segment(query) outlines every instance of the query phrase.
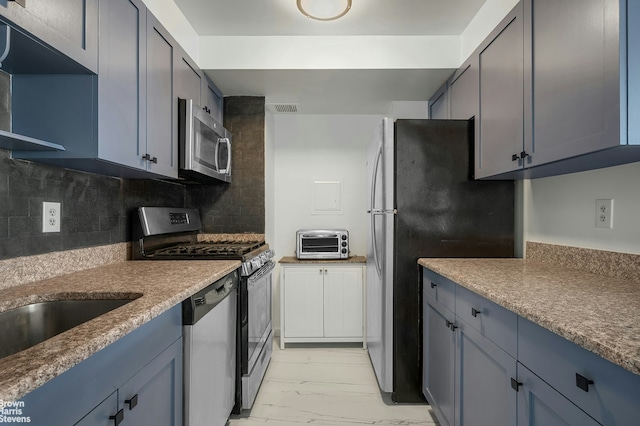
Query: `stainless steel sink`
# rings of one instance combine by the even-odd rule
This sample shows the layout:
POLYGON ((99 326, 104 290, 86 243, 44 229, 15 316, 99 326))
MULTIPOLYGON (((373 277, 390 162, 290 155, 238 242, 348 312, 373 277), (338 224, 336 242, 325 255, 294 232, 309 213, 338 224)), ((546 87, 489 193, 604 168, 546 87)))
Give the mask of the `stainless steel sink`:
POLYGON ((60 300, 37 303, 27 305, 0 313, 0 359, 14 354, 31 347, 52 337, 128 303, 136 299, 102 299, 88 300, 60 300))

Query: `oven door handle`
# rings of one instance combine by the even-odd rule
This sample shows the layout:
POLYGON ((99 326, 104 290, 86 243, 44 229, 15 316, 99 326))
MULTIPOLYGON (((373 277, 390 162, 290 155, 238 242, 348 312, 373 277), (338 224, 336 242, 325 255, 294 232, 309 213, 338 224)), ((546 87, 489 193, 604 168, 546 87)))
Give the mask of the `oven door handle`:
POLYGON ((271 261, 268 261, 264 266, 249 277, 248 276, 247 283, 248 285, 252 285, 259 280, 272 271, 275 267, 275 262, 271 261))

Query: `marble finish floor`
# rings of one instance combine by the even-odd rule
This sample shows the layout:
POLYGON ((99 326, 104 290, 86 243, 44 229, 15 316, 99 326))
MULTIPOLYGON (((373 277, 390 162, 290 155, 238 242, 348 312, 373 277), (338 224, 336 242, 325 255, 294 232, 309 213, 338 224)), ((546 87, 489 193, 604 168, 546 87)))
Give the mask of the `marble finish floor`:
POLYGON ((406 404, 387 404, 382 398, 367 352, 360 347, 288 347, 284 350, 279 350, 279 343, 276 337, 271 361, 253 407, 250 411, 245 410, 240 416, 232 416, 229 422, 229 426, 292 426, 304 424, 337 426, 345 425, 438 425, 428 405, 406 404))

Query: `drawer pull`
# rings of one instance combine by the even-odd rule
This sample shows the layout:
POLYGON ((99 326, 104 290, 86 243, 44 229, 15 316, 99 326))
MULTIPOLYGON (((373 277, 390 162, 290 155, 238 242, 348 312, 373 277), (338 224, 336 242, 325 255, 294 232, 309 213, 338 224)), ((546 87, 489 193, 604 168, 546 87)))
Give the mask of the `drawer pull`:
POLYGON ((519 391, 519 387, 523 385, 523 383, 522 382, 518 382, 516 379, 512 378, 510 380, 512 389, 516 391, 517 392, 519 391))
POLYGON ((474 308, 472 308, 471 311, 471 313, 473 317, 477 317, 480 313, 481 315, 481 311, 477 310, 474 308))
POLYGON ((587 378, 583 376, 578 373, 576 373, 576 383, 577 387, 578 387, 584 391, 587 392, 589 391, 589 385, 595 384, 594 383, 594 381, 587 378))
POLYGON ((124 411, 125 410, 121 409, 115 415, 109 416, 110 421, 111 420, 114 420, 115 426, 119 425, 124 419, 124 411))
POLYGON ((432 289, 437 287, 437 284, 436 284, 432 282, 431 283, 430 285, 432 289))
POLYGON ((125 400, 125 403, 129 405, 129 410, 131 410, 137 406, 138 402, 138 394, 136 394, 130 399, 125 400))
POLYGON ((446 320, 446 326, 452 330, 450 331, 455 331, 458 327, 454 325, 454 323, 450 321, 446 320))

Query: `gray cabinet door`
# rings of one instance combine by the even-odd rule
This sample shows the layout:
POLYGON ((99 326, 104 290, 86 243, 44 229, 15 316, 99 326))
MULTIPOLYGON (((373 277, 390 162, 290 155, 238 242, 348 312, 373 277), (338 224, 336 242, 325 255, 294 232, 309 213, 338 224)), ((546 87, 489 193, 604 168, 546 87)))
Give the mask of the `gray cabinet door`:
POLYGON ((456 426, 475 425, 511 426, 516 424, 516 392, 511 386, 511 378, 516 378, 516 360, 463 321, 459 320, 458 347, 456 354, 457 377, 456 400, 457 411, 456 420, 456 426))
POLYGON ((201 89, 203 84, 204 76, 202 72, 181 47, 179 49, 175 71, 175 84, 178 98, 187 99, 192 99, 194 104, 201 107, 203 104, 201 96, 201 89))
POLYGON ((179 339, 135 375, 118 390, 118 401, 119 409, 124 409, 124 421, 120 424, 135 426, 182 426, 182 339, 179 339))
POLYGON ((429 119, 446 119, 450 118, 449 115, 448 86, 446 81, 434 94, 431 98, 428 103, 429 119))
POLYGON ((620 140, 620 49, 619 0, 525 0, 526 23, 532 27, 524 33, 529 33, 531 38, 525 45, 525 56, 532 61, 527 70, 525 86, 533 92, 528 94, 527 105, 532 105, 532 122, 533 152, 531 165, 537 165, 603 149, 618 145, 620 140))
POLYGON ((98 0, 27 0, 24 7, 15 1, 6 1, 0 2, 0 14, 9 20, 60 52, 69 57, 90 71, 96 73, 98 68, 98 0))
POLYGON ((521 384, 517 394, 518 426, 594 426, 601 425, 558 392, 521 364, 517 364, 518 380, 521 384))
POLYGON ((115 391, 106 399, 78 422, 73 426, 114 426, 114 420, 109 418, 116 415, 118 411, 117 398, 117 391, 115 391))
POLYGON ((147 134, 147 145, 145 155, 152 159, 148 161, 148 170, 153 173, 169 177, 177 177, 178 156, 177 137, 177 100, 174 96, 174 72, 175 58, 177 54, 177 44, 168 32, 151 13, 147 10, 147 47, 146 51, 147 73, 146 116, 147 134))
POLYGON ((455 334, 449 325, 455 320, 454 314, 430 299, 431 298, 425 295, 423 305, 423 393, 435 411, 441 426, 453 426, 455 419, 455 357, 456 341, 455 334))
POLYGON ((477 127, 475 176, 479 178, 515 170, 523 167, 523 160, 512 156, 519 156, 524 151, 523 102, 523 8, 521 1, 494 30, 479 47, 479 113, 476 122, 477 127))
POLYGON ((100 47, 98 89, 98 157, 117 163, 141 169, 146 168, 146 163, 142 158, 146 150, 146 123, 144 119, 146 106, 146 59, 144 54, 146 35, 146 8, 141 0, 111 0, 100 2, 100 47))
POLYGON ((212 115, 213 118, 223 124, 223 94, 211 80, 205 76, 203 88, 203 92, 202 96, 203 102, 203 107, 206 107, 208 112, 212 115))
POLYGON ((454 74, 450 80, 449 85, 449 89, 450 119, 470 119, 477 116, 478 111, 479 89, 478 60, 478 56, 474 53, 454 74))

